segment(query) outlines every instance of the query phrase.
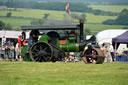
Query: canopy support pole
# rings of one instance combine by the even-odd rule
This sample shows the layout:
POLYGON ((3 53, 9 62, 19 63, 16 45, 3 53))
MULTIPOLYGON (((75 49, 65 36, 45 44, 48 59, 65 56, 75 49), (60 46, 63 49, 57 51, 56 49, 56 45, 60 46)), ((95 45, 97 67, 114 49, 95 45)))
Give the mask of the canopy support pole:
POLYGON ((117 44, 115 39, 115 44, 114 55, 116 58, 116 48, 117 44))

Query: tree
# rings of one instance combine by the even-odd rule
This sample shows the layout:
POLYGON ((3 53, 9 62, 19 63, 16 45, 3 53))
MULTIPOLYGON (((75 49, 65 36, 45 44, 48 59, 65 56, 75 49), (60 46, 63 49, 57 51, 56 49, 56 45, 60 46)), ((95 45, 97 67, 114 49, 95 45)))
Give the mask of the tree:
POLYGON ((5 6, 6 5, 9 7, 13 7, 14 3, 14 0, 7 0, 9 1, 5 2, 5 6))
POLYGON ((125 28, 121 28, 124 29, 128 29, 128 27, 123 27, 125 28))
POLYGON ((115 20, 107 19, 109 20, 104 21, 103 24, 107 24, 106 25, 108 24, 111 25, 115 24, 115 20))
POLYGON ((117 25, 128 25, 128 10, 127 9, 123 9, 120 13, 118 17, 116 18, 118 19, 112 20, 107 20, 103 22, 103 24, 107 24, 112 25, 116 24, 117 25))
POLYGON ((10 24, 6 24, 5 28, 6 26, 6 30, 13 30, 11 25, 10 24))
POLYGON ((99 10, 95 10, 93 11, 94 15, 98 15, 102 14, 102 11, 98 9, 99 10))
POLYGON ((123 9, 116 20, 115 19, 116 24, 127 25, 128 25, 128 10, 127 9, 123 9))
POLYGON ((5 23, 1 21, 0 22, 0 30, 3 29, 5 29, 5 23))
POLYGON ((49 15, 51 15, 49 13, 45 13, 43 19, 47 20, 49 15))
POLYGON ((8 17, 11 17, 12 13, 10 12, 8 13, 7 14, 6 16, 8 17))

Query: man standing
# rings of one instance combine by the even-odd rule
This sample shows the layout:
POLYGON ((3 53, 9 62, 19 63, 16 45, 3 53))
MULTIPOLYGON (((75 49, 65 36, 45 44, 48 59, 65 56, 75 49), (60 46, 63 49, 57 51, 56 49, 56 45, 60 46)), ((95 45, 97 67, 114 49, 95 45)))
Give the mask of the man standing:
POLYGON ((9 59, 10 49, 10 45, 11 47, 10 41, 8 41, 6 40, 4 44, 3 45, 3 46, 5 50, 5 59, 9 60, 7 59, 9 59))
POLYGON ((110 43, 110 47, 109 50, 110 48, 110 53, 112 57, 112 61, 114 62, 114 50, 112 44, 113 43, 110 43))
POLYGON ((21 48, 22 42, 22 38, 21 34, 18 38, 18 52, 20 59, 21 60, 22 60, 21 53, 21 48))

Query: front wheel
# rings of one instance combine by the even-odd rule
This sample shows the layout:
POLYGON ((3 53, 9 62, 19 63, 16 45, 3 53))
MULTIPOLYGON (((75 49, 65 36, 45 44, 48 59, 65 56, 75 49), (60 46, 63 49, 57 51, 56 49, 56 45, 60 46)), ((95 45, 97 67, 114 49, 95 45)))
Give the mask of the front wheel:
POLYGON ((83 57, 82 57, 84 62, 87 63, 98 64, 102 64, 104 61, 105 56, 104 55, 101 49, 99 48, 92 48, 91 50, 87 49, 83 52, 83 57), (89 53, 89 51, 90 51, 90 52, 89 53))

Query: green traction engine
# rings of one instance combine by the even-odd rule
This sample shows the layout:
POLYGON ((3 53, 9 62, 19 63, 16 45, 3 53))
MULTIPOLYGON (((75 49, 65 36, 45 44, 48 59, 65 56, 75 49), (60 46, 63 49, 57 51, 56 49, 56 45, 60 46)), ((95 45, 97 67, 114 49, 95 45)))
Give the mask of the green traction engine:
POLYGON ((66 57, 68 52, 80 52, 82 58, 85 63, 92 63, 93 60, 95 60, 97 64, 102 63, 103 63, 104 59, 104 55, 103 53, 97 45, 95 36, 93 36, 88 40, 84 40, 83 33, 84 24, 82 20, 80 20, 80 24, 76 25, 54 25, 34 26, 22 26, 22 30, 32 30, 36 29, 43 33, 35 44, 32 45, 29 51, 30 52, 26 54, 27 46, 23 46, 22 51, 22 56, 24 56, 24 60, 28 60, 29 59, 36 62, 48 62, 52 61, 53 62, 58 61, 62 61, 66 57))

